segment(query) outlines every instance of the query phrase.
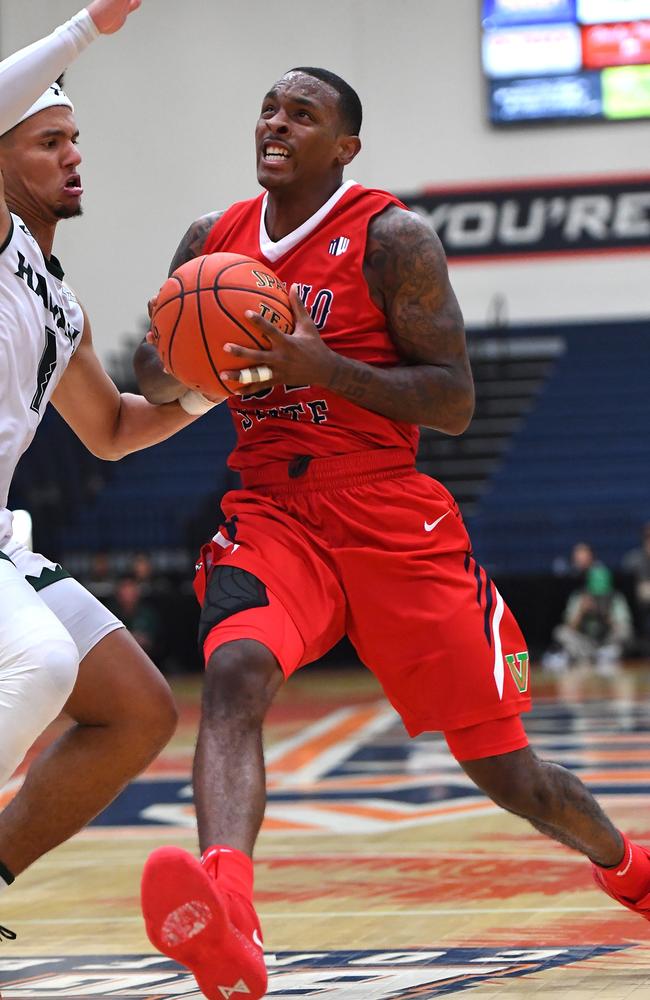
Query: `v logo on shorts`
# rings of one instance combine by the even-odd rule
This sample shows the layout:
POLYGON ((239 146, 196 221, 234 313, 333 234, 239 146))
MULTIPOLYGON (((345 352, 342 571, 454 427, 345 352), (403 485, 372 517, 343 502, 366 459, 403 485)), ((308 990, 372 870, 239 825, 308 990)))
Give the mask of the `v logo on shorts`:
POLYGON ((437 519, 434 522, 430 523, 425 520, 424 524, 424 528, 426 532, 430 532, 434 530, 437 525, 452 511, 449 510, 442 515, 437 519))

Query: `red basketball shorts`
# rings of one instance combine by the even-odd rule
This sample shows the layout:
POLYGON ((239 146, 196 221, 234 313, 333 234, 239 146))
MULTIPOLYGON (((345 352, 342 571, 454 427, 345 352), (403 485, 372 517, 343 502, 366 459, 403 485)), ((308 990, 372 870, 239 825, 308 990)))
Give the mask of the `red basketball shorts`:
POLYGON ((202 552, 194 585, 202 605, 215 567, 232 567, 228 577, 249 581, 248 573, 262 582, 263 600, 249 594, 245 608, 228 614, 203 637, 206 660, 218 646, 235 639, 258 639, 275 654, 286 676, 324 654, 347 632, 359 655, 378 680, 412 736, 424 731, 443 730, 456 756, 470 760, 475 726, 483 748, 475 756, 506 752, 528 745, 518 714, 530 709, 528 654, 522 632, 491 579, 473 558, 469 538, 454 499, 440 483, 416 471, 408 450, 386 449, 332 458, 271 463, 246 474, 243 489, 226 494, 222 504, 227 521, 202 552))

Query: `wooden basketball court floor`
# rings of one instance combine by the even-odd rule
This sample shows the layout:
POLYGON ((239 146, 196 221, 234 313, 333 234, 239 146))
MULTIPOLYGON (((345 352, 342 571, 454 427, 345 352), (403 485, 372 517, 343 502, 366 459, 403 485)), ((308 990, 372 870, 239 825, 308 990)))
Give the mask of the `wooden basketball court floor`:
MULTIPOLYGON (((438 737, 429 734, 411 742, 368 673, 307 671, 292 680, 271 712, 267 741, 270 796, 267 818, 257 853, 256 901, 263 923, 270 976, 269 996, 281 1000, 297 997, 342 1000, 381 1000, 466 995, 486 1000, 650 1000, 650 924, 618 906, 593 887, 588 867, 580 857, 540 837, 522 821, 498 810, 470 786, 438 737)), ((175 685, 183 716, 177 736, 163 756, 86 831, 39 862, 0 896, 0 923, 17 931, 17 940, 0 942, 0 987, 3 998, 121 997, 126 1000, 199 997, 192 977, 152 950, 144 934, 138 906, 139 874, 151 848, 170 842, 196 849, 189 774, 198 714, 198 680, 175 685)), ((581 669, 560 680, 537 675, 536 708, 527 725, 533 744, 542 755, 573 768, 593 788, 615 820, 633 836, 650 843, 650 674, 637 667, 603 679, 581 669)))

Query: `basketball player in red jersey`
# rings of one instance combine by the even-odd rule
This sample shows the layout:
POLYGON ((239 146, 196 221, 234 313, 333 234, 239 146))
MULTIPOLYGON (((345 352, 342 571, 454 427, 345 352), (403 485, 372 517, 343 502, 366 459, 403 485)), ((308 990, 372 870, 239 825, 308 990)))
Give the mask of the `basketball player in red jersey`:
MULTIPOLYGON (((243 487, 223 499, 226 521, 202 553, 195 587, 202 604, 200 639, 207 663, 203 709, 194 768, 194 786, 202 860, 176 848, 161 848, 149 858, 143 876, 143 909, 150 939, 160 950, 190 967, 207 998, 219 998, 240 992, 259 999, 266 989, 259 925, 252 904, 252 853, 266 804, 261 724, 284 678, 327 651, 346 632, 412 734, 440 729, 466 774, 497 803, 590 859, 603 889, 650 920, 650 862, 648 853, 618 832, 579 779, 561 767, 539 760, 529 746, 519 715, 530 708, 527 644, 493 582, 476 562, 455 501, 440 484, 414 470, 418 424, 452 434, 463 433, 473 412, 473 390, 460 310, 449 282, 443 250, 429 226, 388 194, 343 181, 343 171, 360 149, 361 105, 347 83, 325 70, 302 68, 288 72, 265 96, 256 130, 258 178, 266 193, 194 223, 173 258, 172 270, 201 252, 232 251, 258 258, 290 286, 297 327, 287 336, 256 315, 254 322, 273 344, 265 353, 230 344, 234 368, 221 376, 241 380, 249 394, 228 400, 239 438, 229 464, 241 474, 243 487)), ((162 371, 153 348, 142 344, 136 360, 142 390, 152 402, 169 401, 185 389, 162 371)))

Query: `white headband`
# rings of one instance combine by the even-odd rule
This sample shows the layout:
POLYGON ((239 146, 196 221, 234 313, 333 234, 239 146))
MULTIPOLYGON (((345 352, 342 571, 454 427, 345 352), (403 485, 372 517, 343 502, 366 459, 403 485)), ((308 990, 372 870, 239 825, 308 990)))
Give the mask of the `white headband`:
POLYGON ((17 125, 41 111, 52 107, 61 106, 67 107, 74 112, 74 107, 68 96, 57 83, 53 83, 22 116, 17 123, 17 125))

